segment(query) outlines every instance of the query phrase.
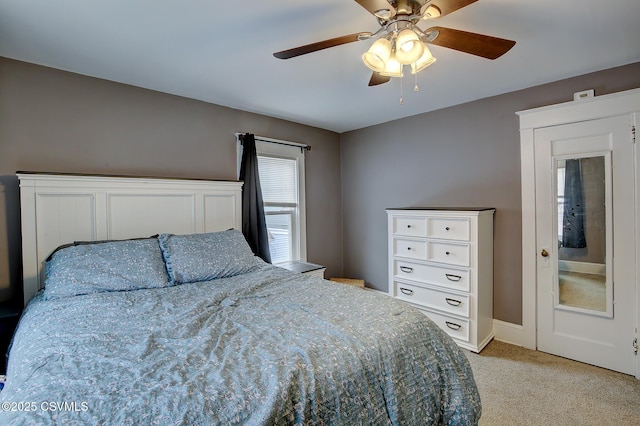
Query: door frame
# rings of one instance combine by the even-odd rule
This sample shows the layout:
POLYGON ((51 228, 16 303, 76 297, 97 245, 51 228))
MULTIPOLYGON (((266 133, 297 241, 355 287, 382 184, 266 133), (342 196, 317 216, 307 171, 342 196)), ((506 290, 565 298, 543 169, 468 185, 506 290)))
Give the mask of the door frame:
MULTIPOLYGON (((534 146, 534 129, 629 114, 633 114, 633 123, 638 134, 638 122, 640 118, 640 88, 612 94, 582 99, 564 103, 516 112, 520 121, 521 149, 521 186, 522 210, 522 346, 533 350, 537 349, 537 268, 536 217, 535 210, 536 202, 534 146)), ((635 240, 636 258, 640 245, 640 172, 640 150, 636 143, 634 147, 635 223, 635 240)), ((640 284, 637 280, 640 276, 640 262, 637 262, 635 272, 636 294, 636 311, 635 315, 636 337, 640 328, 640 284)), ((636 358, 635 375, 640 380, 640 354, 636 358)), ((630 338, 629 349, 632 349, 630 338)))

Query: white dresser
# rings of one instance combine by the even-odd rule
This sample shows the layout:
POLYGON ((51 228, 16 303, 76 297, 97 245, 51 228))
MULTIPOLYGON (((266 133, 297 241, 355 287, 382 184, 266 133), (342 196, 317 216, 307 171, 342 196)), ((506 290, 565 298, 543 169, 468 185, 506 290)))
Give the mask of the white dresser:
POLYGON ((388 219, 389 289, 391 296, 407 302, 419 309, 450 335, 460 346, 479 353, 494 337, 493 328, 493 219, 495 208, 470 209, 452 208, 403 208, 399 209, 387 209, 388 219))

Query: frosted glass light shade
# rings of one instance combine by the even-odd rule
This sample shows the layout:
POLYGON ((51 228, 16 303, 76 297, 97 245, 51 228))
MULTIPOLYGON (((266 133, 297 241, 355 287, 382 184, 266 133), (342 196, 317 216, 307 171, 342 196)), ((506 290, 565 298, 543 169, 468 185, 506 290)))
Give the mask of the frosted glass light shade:
POLYGON ((385 67, 383 71, 379 71, 379 75, 380 74, 384 76, 395 77, 402 77, 403 75, 402 64, 399 63, 396 58, 392 55, 386 60, 385 67))
POLYGON ((403 29, 398 35, 396 41, 396 59, 402 64, 408 65, 409 64, 414 63, 422 56, 425 46, 419 39, 416 33, 410 29, 403 29))
POLYGON ((436 18, 441 16, 441 12, 439 8, 433 5, 427 5, 425 4, 422 8, 421 12, 422 16, 422 19, 431 19, 436 18))
POLYGON ((365 65, 373 71, 380 72, 385 69, 385 64, 391 55, 391 42, 383 37, 374 42, 368 51, 363 54, 362 59, 365 65))
POLYGON ((427 46, 424 46, 424 50, 423 54, 416 62, 411 64, 411 73, 414 74, 418 73, 432 64, 437 60, 431 53, 427 46))

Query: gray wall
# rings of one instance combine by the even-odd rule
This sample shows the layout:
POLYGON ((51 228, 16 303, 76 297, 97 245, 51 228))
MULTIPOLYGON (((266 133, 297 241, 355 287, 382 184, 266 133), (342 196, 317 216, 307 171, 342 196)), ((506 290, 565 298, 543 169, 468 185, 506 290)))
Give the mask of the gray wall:
POLYGON ((327 276, 342 276, 339 134, 333 132, 192 100, 7 59, 0 57, 0 300, 5 300, 13 293, 21 294, 21 256, 18 182, 14 173, 18 170, 139 175, 236 180, 236 149, 234 132, 251 132, 262 136, 308 143, 313 149, 307 153, 306 172, 308 260, 327 266, 327 276))
MULTIPOLYGON (((515 111, 572 100, 572 93, 591 88, 599 95, 640 87, 640 63, 629 65, 465 104, 339 135, 328 131, 183 98, 6 59, 0 57, 0 301, 14 292, 20 293, 21 260, 18 182, 14 172, 18 170, 144 175, 225 179, 235 179, 236 167, 234 132, 247 131, 264 136, 308 143, 314 147, 307 155, 308 260, 327 265, 327 276, 363 277, 372 288, 387 291, 386 208, 409 206, 496 206, 494 317, 507 322, 521 323, 521 276, 520 159, 518 121, 515 111)), ((390 98, 389 107, 398 107, 390 98)))
MULTIPOLYGON (((412 206, 462 206, 495 207, 494 288, 494 318, 517 324, 522 324, 521 234, 520 141, 517 111, 573 100, 573 92, 594 88, 597 95, 640 87, 640 63, 636 63, 460 105, 342 134, 341 146, 344 276, 364 278, 368 286, 387 292, 387 226, 385 208, 412 206)), ((390 99, 388 108, 399 107, 390 99)))

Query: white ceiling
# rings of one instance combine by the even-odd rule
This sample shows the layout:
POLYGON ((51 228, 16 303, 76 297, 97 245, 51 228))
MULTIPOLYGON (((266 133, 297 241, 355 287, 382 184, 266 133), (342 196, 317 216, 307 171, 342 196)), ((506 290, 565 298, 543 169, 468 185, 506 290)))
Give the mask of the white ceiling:
POLYGON ((414 77, 403 78, 404 104, 400 106, 401 79, 374 88, 367 85, 371 73, 359 58, 373 41, 359 41, 287 60, 274 59, 273 52, 352 33, 377 30, 378 24, 374 17, 353 0, 250 0, 244 1, 188 0, 0 0, 0 56, 6 57, 285 119, 338 132, 343 132, 519 89, 603 69, 640 61, 640 0, 481 0, 442 18, 421 24, 422 28, 437 25, 515 40, 517 45, 502 58, 492 61, 437 46, 430 48, 438 62, 419 74, 420 92, 413 93, 414 77))

